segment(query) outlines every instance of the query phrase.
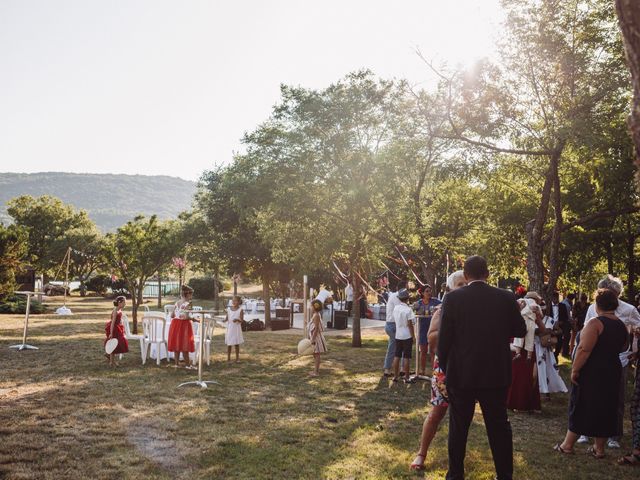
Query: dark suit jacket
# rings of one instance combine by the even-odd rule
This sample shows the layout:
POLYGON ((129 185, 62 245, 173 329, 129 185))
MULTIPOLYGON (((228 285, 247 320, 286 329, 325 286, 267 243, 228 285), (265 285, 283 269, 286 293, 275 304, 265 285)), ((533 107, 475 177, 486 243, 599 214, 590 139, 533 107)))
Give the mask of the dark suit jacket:
MULTIPOLYGON (((570 317, 568 309, 566 305, 562 303, 558 303, 558 323, 561 328, 565 329, 570 328, 570 317)), ((553 313, 552 304, 547 307, 547 315, 553 318, 553 313)))
POLYGON ((446 371, 446 386, 460 388, 503 388, 511 385, 511 365, 510 338, 515 337, 524 337, 526 333, 526 325, 520 313, 514 294, 508 291, 493 287, 483 282, 475 282, 445 295, 437 350, 440 366, 446 371))

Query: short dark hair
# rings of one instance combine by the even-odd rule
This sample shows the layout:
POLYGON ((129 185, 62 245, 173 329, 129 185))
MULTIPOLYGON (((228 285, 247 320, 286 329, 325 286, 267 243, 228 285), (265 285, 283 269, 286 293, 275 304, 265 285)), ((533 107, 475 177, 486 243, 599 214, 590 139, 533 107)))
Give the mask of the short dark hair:
POLYGON ((314 308, 314 305, 319 305, 318 311, 319 311, 323 310, 324 306, 322 302, 320 300, 316 299, 314 299, 311 303, 312 308, 314 308))
POLYGON ((617 294, 613 290, 606 288, 602 288, 597 290, 595 300, 597 307, 602 311, 615 311, 618 307, 619 303, 617 294))
POLYGON ((473 255, 475 256, 468 257, 465 261, 463 269, 465 276, 472 279, 478 279, 485 278, 489 276, 489 272, 487 264, 486 259, 478 255, 473 255))

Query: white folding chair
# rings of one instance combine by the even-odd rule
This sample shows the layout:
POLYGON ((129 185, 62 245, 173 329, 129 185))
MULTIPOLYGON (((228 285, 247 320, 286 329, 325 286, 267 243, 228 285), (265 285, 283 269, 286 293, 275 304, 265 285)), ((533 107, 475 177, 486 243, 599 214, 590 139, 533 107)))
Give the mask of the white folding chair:
MULTIPOLYGON (((140 350, 142 359, 144 364, 144 357, 143 350, 144 352, 143 343, 144 335, 138 334, 132 334, 130 329, 129 320, 127 315, 123 313, 122 318, 122 322, 124 326, 125 334, 125 338, 128 340, 138 340, 140 343, 140 350)), ((122 359, 122 354, 120 354, 119 358, 122 359)))
MULTIPOLYGON (((205 315, 203 322, 204 342, 204 350, 205 360, 209 366, 210 362, 211 345, 215 323, 213 319, 205 315)), ((199 347, 200 337, 200 322, 193 322, 194 330, 194 339, 196 348, 195 357, 195 362, 198 362, 199 347)))
POLYGON ((156 354, 157 365, 160 365, 161 355, 161 348, 164 344, 168 359, 168 347, 165 335, 166 321, 163 314, 145 314, 142 319, 143 325, 143 344, 144 348, 143 359, 143 364, 147 363, 146 362, 148 352, 150 355, 149 346, 152 345, 156 345, 157 349, 156 354))
POLYGON ((166 305, 164 308, 164 312, 165 318, 167 321, 171 320, 174 314, 175 310, 175 305, 166 305))

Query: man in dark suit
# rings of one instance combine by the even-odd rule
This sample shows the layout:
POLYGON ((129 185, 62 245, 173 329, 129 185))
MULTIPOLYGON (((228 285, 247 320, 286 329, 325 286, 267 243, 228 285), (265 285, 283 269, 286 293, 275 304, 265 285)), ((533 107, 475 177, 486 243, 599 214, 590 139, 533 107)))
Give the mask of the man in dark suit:
POLYGON ((476 401, 480 403, 485 423, 498 480, 511 480, 513 472, 513 452, 511 427, 507 417, 506 402, 508 389, 511 383, 511 354, 509 345, 511 337, 525 337, 526 325, 520 313, 515 297, 511 292, 493 287, 486 283, 489 273, 486 260, 479 256, 472 256, 465 261, 464 272, 468 285, 446 295, 443 303, 441 324, 437 351, 441 366, 445 371, 450 410, 448 447, 449 461, 448 480, 464 479, 464 462, 468 432, 474 413, 476 401))

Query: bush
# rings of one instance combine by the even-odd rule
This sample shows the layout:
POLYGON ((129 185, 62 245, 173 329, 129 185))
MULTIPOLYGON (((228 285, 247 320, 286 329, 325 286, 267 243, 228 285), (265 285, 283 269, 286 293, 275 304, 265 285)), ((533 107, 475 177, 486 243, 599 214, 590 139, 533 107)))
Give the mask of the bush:
POLYGON ((111 284, 111 279, 109 275, 100 274, 90 278, 90 279, 85 282, 85 284, 88 290, 103 295, 106 293, 107 289, 111 284))
MULTIPOLYGON (((191 278, 188 283, 189 286, 194 289, 194 297, 200 299, 215 299, 214 290, 214 285, 215 279, 212 277, 202 277, 200 278, 191 278)), ((223 284, 218 280, 218 291, 222 292, 223 284)))
MULTIPOLYGON (((13 296, 6 297, 3 301, 0 301, 0 314, 24 314, 26 311, 26 296, 11 295, 13 296)), ((37 314, 45 313, 46 309, 44 305, 33 298, 32 297, 30 304, 30 313, 37 314)))

